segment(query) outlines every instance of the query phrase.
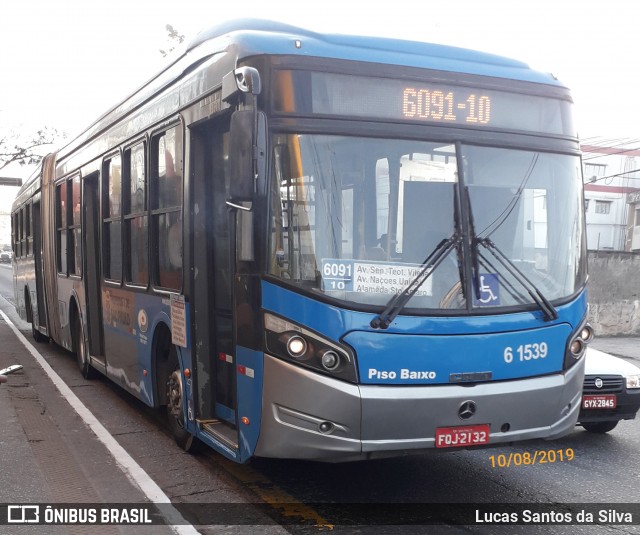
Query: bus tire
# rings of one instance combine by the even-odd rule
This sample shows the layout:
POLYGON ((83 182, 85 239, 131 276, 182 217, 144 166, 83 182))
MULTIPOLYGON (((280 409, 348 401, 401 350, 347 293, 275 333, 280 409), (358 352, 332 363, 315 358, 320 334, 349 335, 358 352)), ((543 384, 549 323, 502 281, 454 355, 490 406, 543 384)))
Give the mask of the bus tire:
POLYGON ((77 313, 74 317, 73 325, 74 347, 77 363, 82 376, 86 379, 91 379, 95 377, 95 371, 91 366, 87 347, 82 328, 81 322, 77 313))
POLYGON ((31 323, 32 336, 37 343, 45 343, 49 341, 49 337, 41 333, 37 328, 35 322, 35 316, 29 299, 26 303, 27 310, 30 310, 30 314, 29 318, 31 323))
POLYGON ((581 424, 587 432, 594 433, 603 434, 608 432, 614 429, 617 425, 619 421, 614 421, 590 422, 581 423, 581 424))
POLYGON ((30 299, 30 295, 27 287, 25 287, 25 305, 26 321, 31 324, 32 336, 37 343, 43 343, 49 341, 49 337, 39 332, 36 327, 34 317, 35 319, 34 311, 30 299))
POLYGON ((31 327, 32 331, 32 335, 34 339, 37 343, 45 343, 49 342, 49 337, 41 333, 36 327, 34 322, 32 322, 31 327))
POLYGON ((195 452, 198 448, 198 439, 186 429, 184 415, 182 373, 178 362, 177 351, 174 345, 171 345, 169 352, 167 387, 167 398, 166 413, 169 427, 177 445, 187 452, 195 452))

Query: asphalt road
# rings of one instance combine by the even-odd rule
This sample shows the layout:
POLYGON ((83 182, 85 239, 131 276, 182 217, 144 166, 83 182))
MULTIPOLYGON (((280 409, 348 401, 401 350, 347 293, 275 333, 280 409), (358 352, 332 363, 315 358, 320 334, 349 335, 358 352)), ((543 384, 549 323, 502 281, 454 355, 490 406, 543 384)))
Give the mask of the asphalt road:
MULTIPOLYGON (((209 451, 193 455, 185 454, 175 446, 166 429, 161 415, 145 406, 105 379, 86 381, 79 374, 73 356, 52 344, 40 344, 36 347, 78 397, 175 504, 206 504, 199 511, 226 510, 229 515, 219 517, 221 527, 197 527, 201 533, 316 533, 331 530, 335 533, 476 533, 483 534, 538 533, 617 534, 640 533, 640 526, 536 525, 455 525, 456 508, 443 508, 440 515, 449 525, 408 525, 415 517, 423 519, 425 504, 478 503, 491 512, 491 504, 553 504, 556 509, 576 513, 575 507, 563 504, 600 503, 635 503, 639 502, 638 467, 640 444, 640 420, 623 422, 608 435, 593 435, 579 428, 570 436, 554 442, 535 441, 509 447, 468 451, 432 452, 399 458, 347 464, 324 464, 308 462, 255 459, 248 465, 238 466, 209 451), (367 520, 389 522, 395 525, 366 525, 367 520), (291 517, 300 523, 290 525, 291 517)), ((63 414, 69 410, 65 398, 49 393, 48 378, 38 371, 38 364, 25 351, 22 363, 26 367, 21 380, 41 397, 51 414, 63 414)), ((0 267, 0 306, 14 321, 15 315, 6 299, 13 301, 10 270, 0 267)), ((112 485, 115 478, 113 470, 96 469, 90 479, 96 487, 112 485)), ((86 474, 99 464, 99 459, 77 459, 86 474)), ((61 418, 57 423, 62 433, 79 433, 61 418)), ((21 324, 25 334, 30 337, 28 326, 21 324)))

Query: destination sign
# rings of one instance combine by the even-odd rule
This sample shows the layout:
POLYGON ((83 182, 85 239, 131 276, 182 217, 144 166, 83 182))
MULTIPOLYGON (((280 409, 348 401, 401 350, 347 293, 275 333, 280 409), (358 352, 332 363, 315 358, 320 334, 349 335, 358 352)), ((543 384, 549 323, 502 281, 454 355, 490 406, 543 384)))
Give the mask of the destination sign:
MULTIPOLYGON (((465 127, 486 128, 558 134, 576 135, 571 118, 571 103, 568 96, 564 99, 553 96, 540 96, 540 84, 531 84, 532 95, 519 91, 496 89, 495 83, 491 88, 469 85, 469 79, 459 85, 442 83, 442 78, 430 80, 426 73, 424 80, 409 81, 391 78, 369 77, 323 72, 291 71, 277 71, 273 106, 277 112, 334 116, 339 117, 375 118, 406 122, 427 123, 465 127)), ((554 87, 554 96, 559 93, 554 87)), ((476 77, 479 83, 483 77, 476 77)))
POLYGON ((430 89, 426 87, 406 87, 403 91, 402 113, 405 118, 449 122, 464 122, 469 124, 488 125, 491 121, 491 97, 485 94, 479 94, 460 91, 444 91, 437 89, 430 89))
MULTIPOLYGON (((400 294, 424 268, 419 264, 413 264, 386 262, 378 262, 338 259, 322 259, 322 287, 324 291, 335 291, 385 295, 400 294)), ((427 279, 414 295, 419 296, 432 296, 432 286, 431 279, 427 279)))

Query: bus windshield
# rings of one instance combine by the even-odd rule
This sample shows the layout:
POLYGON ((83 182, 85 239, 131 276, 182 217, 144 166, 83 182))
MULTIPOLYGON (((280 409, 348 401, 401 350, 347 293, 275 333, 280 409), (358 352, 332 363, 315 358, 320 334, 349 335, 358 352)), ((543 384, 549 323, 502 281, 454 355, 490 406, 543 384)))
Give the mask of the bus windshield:
POLYGON ((415 279, 428 255, 444 240, 454 239, 455 247, 450 247, 406 305, 412 309, 465 309, 527 305, 535 303, 525 287, 509 272, 512 265, 551 301, 572 295, 584 284, 585 270, 582 263, 583 235, 580 165, 579 157, 532 151, 433 142, 324 135, 277 135, 274 144, 270 273, 294 286, 359 305, 384 305, 415 279), (465 266, 463 240, 485 240, 476 250, 475 292, 465 292, 465 266), (476 235, 470 237, 461 228, 459 213, 466 210, 476 235), (494 245, 510 264, 497 262, 486 243, 494 245), (464 176, 466 202, 460 202, 459 176, 464 176))

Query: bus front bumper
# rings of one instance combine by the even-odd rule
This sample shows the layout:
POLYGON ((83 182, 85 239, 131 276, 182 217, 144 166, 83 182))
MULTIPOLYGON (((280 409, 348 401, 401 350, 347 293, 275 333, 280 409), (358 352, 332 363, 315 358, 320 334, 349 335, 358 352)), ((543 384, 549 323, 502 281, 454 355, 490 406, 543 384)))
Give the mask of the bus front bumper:
POLYGON ((564 374, 473 385, 388 386, 354 385, 315 373, 265 354, 262 415, 260 435, 255 452, 256 456, 317 460, 338 462, 401 455, 411 451, 435 448, 436 428, 486 424, 490 426, 489 446, 525 440, 558 438, 573 431, 579 414, 584 369, 584 359, 564 374), (459 415, 461 404, 472 400, 477 410, 471 418, 462 421, 459 415))

